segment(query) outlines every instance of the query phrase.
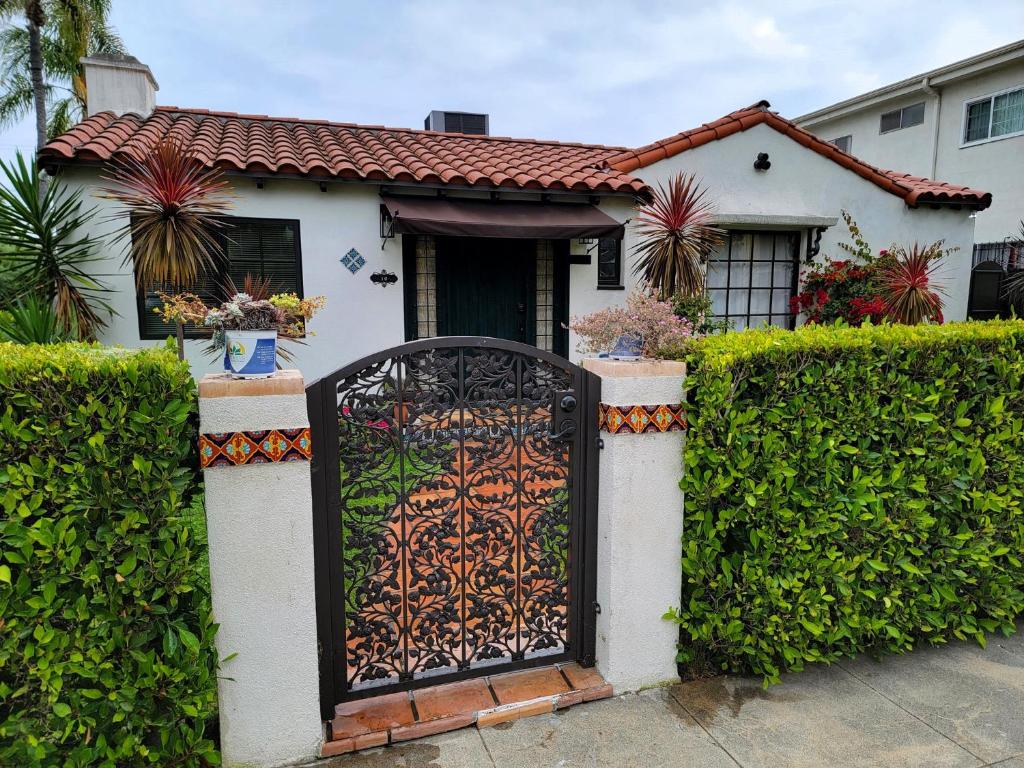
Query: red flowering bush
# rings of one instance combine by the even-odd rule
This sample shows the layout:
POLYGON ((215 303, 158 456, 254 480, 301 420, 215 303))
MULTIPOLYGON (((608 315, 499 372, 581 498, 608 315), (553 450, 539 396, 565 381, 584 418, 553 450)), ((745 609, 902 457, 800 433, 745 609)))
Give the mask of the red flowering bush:
POLYGON ((830 323, 841 319, 852 325, 860 325, 866 318, 875 323, 880 322, 885 315, 885 303, 878 284, 878 265, 885 256, 881 256, 865 264, 857 264, 850 260, 828 260, 822 265, 816 265, 804 274, 800 293, 791 299, 791 310, 794 314, 804 313, 808 322, 819 323, 830 323))
POLYGON ((795 314, 804 314, 808 323, 832 323, 839 320, 858 327, 867 319, 876 324, 885 320, 913 325, 925 320, 942 323, 942 288, 934 283, 934 274, 940 260, 955 249, 942 249, 942 240, 922 248, 915 243, 909 250, 898 246, 880 250, 876 257, 849 213, 843 210, 842 215, 850 233, 851 243, 841 243, 840 247, 854 258, 843 260, 827 260, 823 265, 816 265, 804 273, 800 292, 790 300, 790 309, 795 314))

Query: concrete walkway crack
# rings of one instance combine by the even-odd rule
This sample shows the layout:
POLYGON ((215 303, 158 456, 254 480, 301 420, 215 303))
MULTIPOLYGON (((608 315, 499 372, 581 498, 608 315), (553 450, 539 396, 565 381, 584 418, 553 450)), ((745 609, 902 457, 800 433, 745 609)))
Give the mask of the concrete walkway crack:
POLYGON ((497 763, 488 746, 486 741, 483 737, 483 734, 480 729, 474 728, 487 756, 490 761, 492 768, 497 768, 497 763))
POLYGON ((745 768, 740 762, 699 720, 686 706, 678 695, 676 695, 677 686, 672 686, 666 689, 669 695, 713 742, 724 753, 740 768, 745 768))
POLYGON ((964 751, 977 760, 979 764, 978 768, 985 768, 986 764, 983 758, 938 729, 915 713, 878 689, 846 667, 841 661, 837 661, 834 665, 852 678, 892 704, 940 736, 964 751))

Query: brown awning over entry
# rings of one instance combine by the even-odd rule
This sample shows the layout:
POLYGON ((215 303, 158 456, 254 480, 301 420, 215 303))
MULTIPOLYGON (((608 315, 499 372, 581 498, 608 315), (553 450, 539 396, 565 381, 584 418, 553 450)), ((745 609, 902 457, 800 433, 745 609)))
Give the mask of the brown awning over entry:
POLYGON ((445 198, 407 196, 383 198, 382 213, 392 217, 395 234, 411 234, 476 237, 557 239, 610 237, 622 239, 625 227, 591 204, 571 203, 485 201, 445 198))

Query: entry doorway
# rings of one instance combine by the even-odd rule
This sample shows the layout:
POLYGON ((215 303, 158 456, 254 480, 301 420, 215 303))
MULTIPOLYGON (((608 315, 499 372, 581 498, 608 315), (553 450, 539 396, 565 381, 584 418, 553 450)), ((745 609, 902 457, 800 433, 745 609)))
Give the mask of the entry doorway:
POLYGON ((536 241, 515 239, 439 237, 437 241, 438 336, 486 336, 536 345, 536 241))
POLYGON ((418 236, 404 235, 403 240, 406 310, 406 336, 408 341, 441 336, 474 336, 498 338, 528 344, 564 357, 568 356, 568 240, 554 240, 418 236))

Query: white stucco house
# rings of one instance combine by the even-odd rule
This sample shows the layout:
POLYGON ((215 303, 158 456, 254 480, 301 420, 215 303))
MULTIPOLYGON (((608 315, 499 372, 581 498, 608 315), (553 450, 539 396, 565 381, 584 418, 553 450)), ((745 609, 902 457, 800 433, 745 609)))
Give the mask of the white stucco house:
MULTIPOLYGON (((873 245, 944 240, 961 250, 943 265, 947 319, 965 317, 974 223, 972 214, 991 205, 990 193, 873 167, 779 116, 764 101, 638 149, 488 136, 486 117, 460 113, 430 113, 427 131, 155 106, 156 83, 148 68, 130 59, 88 59, 89 117, 40 151, 39 164, 104 209, 93 221, 96 236, 110 236, 109 202, 96 195, 103 167, 123 153, 141 153, 165 136, 175 136, 202 162, 224 168, 236 196, 225 244, 227 271, 238 283, 247 272, 272 278, 279 289, 327 296, 327 307, 313 322, 314 335, 297 352, 296 363, 311 380, 367 354, 410 340, 437 335, 488 335, 521 340, 575 359, 575 342, 563 325, 571 317, 621 302, 635 284, 631 254, 636 240, 630 223, 636 199, 680 170, 699 174, 717 205, 719 223, 730 232, 728 243, 712 258, 708 283, 715 310, 738 327, 793 324, 788 308, 802 268, 816 258, 843 256, 836 243, 847 240, 839 212, 850 210, 873 245)), ((97 275, 113 289, 117 312, 101 340, 130 347, 159 343, 170 332, 154 314, 155 296, 138 296, 122 249, 111 246, 97 275)), ((220 365, 203 355, 203 341, 192 341, 188 352, 197 375, 220 365)), ((220 282, 220 274, 197 288, 207 291, 220 282)))
POLYGON ((796 117, 796 124, 869 162, 933 178, 949 178, 993 193, 993 206, 976 216, 975 238, 982 258, 1001 247, 1005 238, 1018 234, 1019 223, 1024 217, 1024 39, 914 76, 796 117))

